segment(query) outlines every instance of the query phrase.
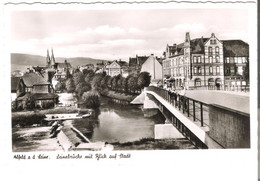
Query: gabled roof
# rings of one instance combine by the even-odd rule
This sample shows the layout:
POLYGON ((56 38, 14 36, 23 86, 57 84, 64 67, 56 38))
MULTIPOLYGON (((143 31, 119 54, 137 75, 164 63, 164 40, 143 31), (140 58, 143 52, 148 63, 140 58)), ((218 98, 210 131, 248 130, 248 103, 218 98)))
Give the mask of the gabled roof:
POLYGON ((204 43, 210 38, 199 38, 191 40, 190 44, 191 46, 191 53, 195 54, 195 53, 197 54, 204 53, 204 43))
POLYGON ((242 57, 249 57, 249 45, 245 42, 241 40, 223 40, 222 43, 223 41, 224 56, 228 56, 233 57, 233 56, 242 57))
POLYGON ((136 56, 135 58, 131 58, 130 56, 129 60, 129 64, 130 68, 132 66, 140 65, 140 66, 147 60, 148 56, 136 56))
POLYGON ((32 87, 34 85, 41 85, 39 84, 45 85, 50 83, 46 81, 43 76, 39 75, 40 74, 33 72, 29 72, 31 73, 25 73, 22 78, 24 83, 27 87, 32 87))
MULTIPOLYGON (((197 54, 204 53, 204 43, 210 38, 198 38, 190 40, 191 53, 193 54, 197 54)), ((181 44, 170 46, 168 46, 171 53, 172 54, 174 54, 171 57, 182 55, 184 54, 184 43, 181 43, 181 44), (175 55, 175 53, 177 50, 177 55, 175 55)))
POLYGON ((11 92, 16 92, 17 91, 20 79, 20 77, 11 77, 11 92))

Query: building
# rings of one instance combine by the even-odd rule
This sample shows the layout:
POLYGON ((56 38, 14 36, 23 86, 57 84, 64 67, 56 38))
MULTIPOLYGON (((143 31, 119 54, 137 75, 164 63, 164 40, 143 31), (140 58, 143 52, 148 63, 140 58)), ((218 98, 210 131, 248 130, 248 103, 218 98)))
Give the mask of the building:
POLYGON ((147 60, 148 56, 141 56, 135 55, 137 56, 133 58, 129 57, 129 65, 128 70, 129 74, 136 74, 140 73, 141 69, 142 66, 145 61, 147 60))
POLYGON ((83 72, 83 70, 93 70, 94 72, 94 64, 87 64, 85 65, 81 65, 78 67, 81 72, 83 72))
POLYGON ((223 40, 224 52, 224 68, 225 88, 230 89, 235 89, 235 87, 239 87, 249 85, 249 45, 246 43, 240 40, 225 40, 224 42, 223 40))
MULTIPOLYGON (((225 58, 229 59, 231 58, 228 52, 233 52, 231 55, 237 57, 242 55, 246 57, 245 60, 248 60, 248 53, 245 53, 248 48, 247 44, 239 39, 240 44, 243 48, 243 53, 238 53, 239 50, 235 50, 237 47, 237 41, 229 40, 222 41, 217 38, 213 32, 210 38, 202 38, 190 39, 189 33, 186 33, 184 42, 180 44, 175 44, 172 46, 167 45, 166 50, 164 54, 163 65, 163 74, 165 79, 172 82, 172 86, 176 88, 184 87, 189 88, 201 88, 216 89, 224 88, 225 82, 227 80, 226 76, 230 75, 228 79, 233 80, 232 76, 235 76, 227 73, 229 69, 224 60, 225 58)), ((240 73, 243 74, 240 66, 240 73)), ((237 78, 236 80, 241 80, 241 76, 240 79, 237 78)), ((246 65, 239 65, 243 67, 246 65)), ((233 67, 237 66, 232 64, 233 67)), ((242 56, 241 59, 242 62, 242 56)))
POLYGON ((110 75, 112 77, 120 74, 124 77, 127 77, 128 75, 128 63, 124 61, 119 60, 119 61, 116 60, 111 63, 106 65, 106 71, 107 75, 110 75))
POLYGON ((58 95, 57 95, 53 93, 54 91, 52 86, 49 81, 48 83, 42 75, 37 72, 28 72, 30 73, 25 73, 19 80, 17 91, 17 107, 24 108, 27 106, 27 103, 29 99, 32 101, 33 107, 43 107, 47 104, 52 104, 54 107, 58 100, 58 95))
POLYGON ((17 98, 18 88, 20 87, 18 87, 20 79, 20 77, 11 77, 11 100, 13 101, 17 98))
POLYGON ((152 53, 151 56, 148 57, 146 61, 142 64, 141 71, 142 72, 146 72, 150 73, 151 77, 151 81, 160 80, 162 80, 163 73, 162 72, 162 66, 160 62, 160 59, 157 59, 152 53))

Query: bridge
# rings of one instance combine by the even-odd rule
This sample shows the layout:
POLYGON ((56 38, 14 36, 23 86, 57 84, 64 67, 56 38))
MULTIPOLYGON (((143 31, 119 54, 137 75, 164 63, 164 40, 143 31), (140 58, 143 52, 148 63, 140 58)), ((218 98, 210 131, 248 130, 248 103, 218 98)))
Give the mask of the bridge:
POLYGON ((199 148, 205 149, 210 148, 216 149, 223 148, 250 148, 250 122, 249 99, 249 93, 233 93, 221 91, 197 90, 186 91, 185 96, 177 92, 173 92, 157 87, 150 86, 146 88, 142 94, 133 101, 133 103, 139 102, 144 104, 144 110, 159 109, 169 123, 170 123, 195 145, 199 148))

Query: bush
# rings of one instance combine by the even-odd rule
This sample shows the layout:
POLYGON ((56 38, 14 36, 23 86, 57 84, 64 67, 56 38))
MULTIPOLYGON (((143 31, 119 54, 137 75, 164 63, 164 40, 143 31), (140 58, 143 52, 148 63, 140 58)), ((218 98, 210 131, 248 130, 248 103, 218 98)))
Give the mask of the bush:
POLYGON ((98 93, 99 92, 90 91, 92 92, 84 92, 82 98, 82 99, 84 102, 84 104, 86 107, 87 108, 97 109, 100 105, 100 97, 98 93))
POLYGON ((19 125, 23 127, 28 126, 30 126, 34 124, 41 124, 41 126, 44 122, 45 115, 40 113, 31 113, 26 112, 22 113, 12 113, 12 127, 17 126, 15 125, 19 125))

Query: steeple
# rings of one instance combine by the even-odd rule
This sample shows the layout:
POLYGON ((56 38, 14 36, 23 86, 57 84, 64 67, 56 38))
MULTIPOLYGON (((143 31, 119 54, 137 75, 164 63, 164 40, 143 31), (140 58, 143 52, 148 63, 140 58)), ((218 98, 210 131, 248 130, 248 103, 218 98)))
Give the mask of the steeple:
POLYGON ((55 60, 53 52, 53 48, 52 50, 51 61, 51 65, 55 65, 55 60))
POLYGON ((49 67, 50 67, 50 58, 48 49, 47 48, 47 53, 46 62, 46 66, 49 67))
POLYGON ((185 42, 190 42, 190 37, 189 32, 186 32, 185 38, 185 42))

